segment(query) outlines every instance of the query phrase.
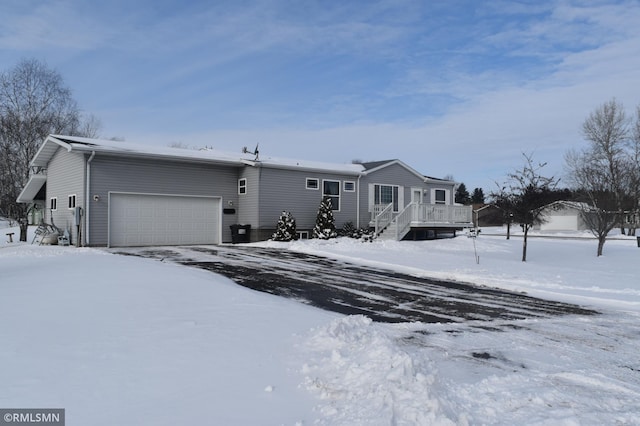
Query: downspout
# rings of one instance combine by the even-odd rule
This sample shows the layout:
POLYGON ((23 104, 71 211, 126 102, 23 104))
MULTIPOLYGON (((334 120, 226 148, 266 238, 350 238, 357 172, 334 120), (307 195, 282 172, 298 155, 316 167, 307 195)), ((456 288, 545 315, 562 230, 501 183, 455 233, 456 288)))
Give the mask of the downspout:
POLYGON ((260 212, 261 200, 262 194, 261 190, 262 178, 262 166, 257 161, 258 171, 258 177, 257 188, 256 188, 258 200, 257 201, 257 215, 255 219, 256 221, 256 230, 255 234, 256 241, 261 241, 261 235, 260 233, 262 228, 260 212))
POLYGON ((357 184, 357 192, 356 207, 357 211, 356 216, 356 228, 360 230, 360 186, 361 174, 358 175, 357 184))
POLYGON ((86 164, 86 188, 85 203, 84 226, 85 236, 85 246, 89 246, 90 242, 89 218, 91 198, 90 197, 91 168, 90 164, 94 158, 96 153, 93 150, 86 164))

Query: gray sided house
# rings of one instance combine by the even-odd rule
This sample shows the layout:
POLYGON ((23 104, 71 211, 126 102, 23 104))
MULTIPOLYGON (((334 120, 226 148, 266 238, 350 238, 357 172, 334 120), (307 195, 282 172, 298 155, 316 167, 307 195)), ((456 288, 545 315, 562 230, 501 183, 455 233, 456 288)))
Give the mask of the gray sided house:
POLYGON ((427 177, 417 172, 399 160, 354 164, 330 164, 291 160, 267 159, 218 152, 154 147, 120 142, 51 135, 45 141, 31 162, 33 174, 17 200, 44 206, 43 220, 69 232, 72 244, 91 246, 130 246, 215 244, 233 241, 232 225, 250 225, 249 238, 254 241, 270 239, 281 211, 290 211, 296 219, 300 237, 310 237, 319 204, 325 196, 331 199, 336 226, 341 229, 348 221, 359 227, 375 229, 378 238, 421 238, 443 230, 448 232, 471 226, 471 207, 453 205, 455 182, 427 177))

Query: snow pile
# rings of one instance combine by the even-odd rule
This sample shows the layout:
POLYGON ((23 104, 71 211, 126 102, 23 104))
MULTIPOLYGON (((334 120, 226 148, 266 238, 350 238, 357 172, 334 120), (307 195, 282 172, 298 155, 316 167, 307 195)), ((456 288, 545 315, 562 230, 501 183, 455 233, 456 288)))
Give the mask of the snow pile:
POLYGON ((315 401, 309 393, 299 387, 302 378, 298 371, 303 362, 294 349, 302 334, 338 316, 290 300, 249 290, 207 271, 141 258, 112 255, 100 250, 12 243, 0 245, 0 332, 2 339, 0 354, 0 399, 2 407, 65 407, 68 424, 87 425, 291 424, 313 422, 315 401))
POLYGON ((598 310, 600 315, 531 318, 526 320, 429 324, 381 324, 362 316, 345 317, 282 298, 249 290, 208 271, 136 257, 116 256, 97 249, 33 245, 0 240, 0 317, 2 344, 0 355, 0 398, 4 407, 63 407, 71 424, 114 425, 224 424, 427 425, 513 425, 517 424, 564 425, 640 424, 640 286, 636 240, 626 239, 607 241, 604 257, 596 258, 594 240, 531 239, 528 263, 520 262, 521 239, 482 235, 475 241, 481 262, 475 263, 474 239, 463 237, 448 240, 363 243, 349 239, 259 243, 286 250, 295 250, 408 273, 468 281, 585 305, 598 310))
POLYGON ((400 348, 390 328, 372 322, 369 318, 362 316, 352 316, 336 320, 312 333, 306 344, 310 356, 302 371, 306 375, 305 382, 308 389, 318 394, 323 401, 320 410, 323 416, 322 424, 339 425, 367 424, 374 425, 457 424, 442 415, 439 400, 433 394, 431 387, 435 379, 433 364, 426 358, 415 358, 400 348))

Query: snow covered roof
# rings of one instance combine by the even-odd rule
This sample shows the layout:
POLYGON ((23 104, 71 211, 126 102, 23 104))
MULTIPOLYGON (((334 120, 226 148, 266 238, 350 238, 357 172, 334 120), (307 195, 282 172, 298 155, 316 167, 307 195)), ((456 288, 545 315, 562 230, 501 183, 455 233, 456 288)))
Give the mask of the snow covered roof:
POLYGON ((33 174, 17 198, 17 203, 28 203, 34 200, 40 190, 46 182, 47 178, 45 174, 33 174))
POLYGON ((58 149, 62 147, 68 151, 109 154, 147 158, 163 158, 181 161, 234 165, 239 166, 245 165, 249 166, 309 170, 313 170, 351 174, 357 175, 364 171, 363 166, 358 164, 349 164, 329 163, 269 157, 256 160, 253 154, 227 152, 215 149, 196 150, 192 149, 153 146, 119 141, 94 139, 71 136, 49 135, 31 162, 32 166, 45 167, 58 149))
POLYGON ((43 149, 49 140, 55 143, 66 148, 70 151, 87 152, 97 152, 117 155, 121 155, 141 157, 160 157, 180 160, 201 162, 228 163, 239 165, 242 164, 242 160, 251 158, 251 156, 244 154, 238 154, 209 149, 205 150, 198 150, 168 147, 162 147, 118 141, 94 139, 68 136, 50 135, 43 145, 43 149))
POLYGON ((245 164, 263 167, 281 168, 288 169, 297 169, 312 170, 326 172, 334 172, 344 174, 360 175, 365 169, 359 164, 352 164, 348 163, 344 164, 320 162, 304 160, 289 159, 273 157, 267 157, 266 159, 262 158, 258 161, 244 161, 245 164))
POLYGON ((581 211, 589 211, 595 208, 587 203, 581 202, 571 201, 559 200, 561 201, 556 201, 545 206, 544 208, 553 208, 553 206, 560 206, 581 211))

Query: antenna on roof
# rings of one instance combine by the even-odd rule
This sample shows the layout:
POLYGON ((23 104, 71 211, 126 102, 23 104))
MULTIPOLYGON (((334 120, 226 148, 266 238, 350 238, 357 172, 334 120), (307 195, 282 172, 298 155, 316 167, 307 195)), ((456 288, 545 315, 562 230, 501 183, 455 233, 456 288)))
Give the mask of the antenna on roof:
POLYGON ((246 146, 242 148, 242 153, 247 154, 251 154, 255 155, 255 161, 258 161, 259 159, 259 144, 257 144, 253 152, 248 150, 246 146))

